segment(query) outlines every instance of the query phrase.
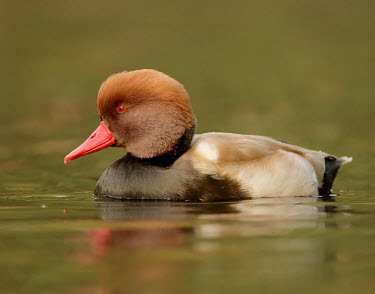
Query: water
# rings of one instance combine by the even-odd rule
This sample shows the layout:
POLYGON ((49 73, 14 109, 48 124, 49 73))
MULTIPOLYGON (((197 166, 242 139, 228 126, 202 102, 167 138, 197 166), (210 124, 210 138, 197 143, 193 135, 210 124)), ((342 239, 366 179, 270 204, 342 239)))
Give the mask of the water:
POLYGON ((374 293, 375 258, 374 133, 375 85, 373 1, 357 3, 293 1, 263 2, 234 1, 230 6, 224 2, 162 2, 111 1, 104 4, 81 1, 72 3, 48 2, 35 3, 2 1, 0 12, 1 71, 0 102, 0 293, 300 293, 374 293), (184 83, 191 97, 199 132, 220 131, 269 135, 290 141, 308 148, 324 150, 333 154, 353 156, 354 161, 340 170, 333 189, 340 194, 329 202, 316 198, 293 197, 222 203, 133 202, 99 201, 93 198, 92 191, 101 172, 125 152, 110 148, 74 161, 67 166, 63 164, 63 157, 86 139, 99 124, 95 106, 96 93, 102 80, 113 72, 137 68, 156 68, 169 74, 184 83))

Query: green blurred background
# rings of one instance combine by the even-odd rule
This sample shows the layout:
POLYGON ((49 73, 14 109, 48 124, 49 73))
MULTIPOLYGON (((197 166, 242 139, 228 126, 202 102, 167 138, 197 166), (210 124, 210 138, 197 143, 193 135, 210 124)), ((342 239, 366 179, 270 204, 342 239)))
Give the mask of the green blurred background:
POLYGON ((109 150, 73 163, 68 169, 55 160, 57 153, 60 160, 93 131, 97 125, 96 95, 101 82, 112 73, 143 68, 152 68, 165 72, 183 83, 190 94, 195 113, 198 119, 198 132, 220 131, 268 135, 285 139, 310 148, 322 149, 338 155, 344 154, 355 156, 357 163, 362 154, 370 152, 375 148, 368 142, 373 139, 374 129, 375 23, 373 17, 374 1, 290 1, 63 1, 1 1, 0 17, 1 55, 1 151, 3 164, 9 159, 7 170, 18 167, 15 161, 25 164, 34 165, 29 157, 37 158, 41 168, 57 171, 68 176, 73 171, 89 167, 95 177, 106 165, 99 159, 119 157, 109 150))
MULTIPOLYGON (((198 132, 219 131, 260 134, 282 138, 312 148, 321 148, 333 153, 355 155, 373 151, 373 146, 367 143, 373 138, 375 105, 373 95, 375 88, 375 23, 373 16, 375 6, 373 1, 169 1, 24 1, 1 1, 1 8, 1 121, 1 151, 13 151, 12 162, 21 151, 22 158, 31 156, 54 157, 58 152, 61 158, 90 134, 97 127, 96 95, 101 82, 110 74, 125 70, 152 68, 165 72, 183 83, 189 92, 198 122, 198 132)), ((79 165, 90 166, 95 162, 103 168, 98 159, 113 151, 106 150, 99 155, 81 161, 79 165)), ((63 173, 66 169, 62 164, 48 160, 46 164, 63 173)))
MULTIPOLYGON (((72 220, 98 219, 99 210, 90 196, 96 181, 104 169, 125 151, 111 148, 73 162, 65 167, 63 157, 86 139, 99 123, 96 107, 96 96, 101 82, 113 73, 125 70, 151 68, 163 71, 183 83, 190 94, 193 108, 198 120, 198 132, 219 131, 273 136, 313 149, 323 150, 333 154, 354 156, 354 162, 342 169, 334 187, 345 191, 348 198, 344 201, 374 204, 374 191, 375 71, 375 2, 371 0, 351 1, 313 1, 297 0, 275 1, 25 1, 8 1, 0 0, 0 191, 3 226, 3 270, 14 270, 4 283, 7 293, 16 292, 14 285, 27 280, 28 274, 16 260, 20 253, 34 250, 35 258, 30 258, 28 270, 34 271, 40 259, 52 257, 44 255, 50 246, 64 252, 65 232, 87 227, 72 220), (66 226, 53 212, 40 212, 40 205, 48 202, 51 195, 64 195, 69 197, 72 208, 81 207, 66 226), (40 243, 27 234, 30 244, 23 245, 24 236, 5 229, 16 225, 24 232, 26 223, 33 222, 41 236, 40 243), (59 225, 51 228, 50 221, 59 225)), ((44 284, 70 293, 70 277, 63 285, 55 280, 76 266, 68 263, 58 272, 49 271, 56 265, 52 262, 41 265, 41 280, 25 282, 24 292, 32 289, 41 293, 44 284)), ((345 270, 337 281, 325 285, 325 272, 314 281, 322 284, 321 293, 339 289, 342 293, 347 291, 345 270)), ((364 291, 370 289, 374 267, 360 263, 369 275, 352 282, 364 291)), ((224 289, 195 281, 191 286, 195 293, 218 293, 224 289)), ((130 293, 163 293, 181 291, 181 286, 156 283, 155 292, 136 291, 130 293)), ((239 272, 239 279, 228 279, 231 290, 251 289, 239 272)), ((170 263, 186 258, 199 268, 202 264, 182 249, 170 263)), ((292 281, 301 277, 293 272, 280 292, 297 291, 292 281)), ((372 218, 359 227, 373 237, 372 218)), ((252 279, 251 286, 259 290, 267 288, 270 279, 258 284, 252 279)), ((339 243, 357 236, 352 231, 338 238, 339 243)), ((206 278, 220 279, 228 276, 228 272, 216 275, 213 271, 206 278)), ((82 283, 93 278, 89 273, 80 279, 78 274, 73 275, 82 283)), ((56 200, 51 206, 60 211, 64 205, 56 200)), ((367 257, 374 258, 374 250, 366 247, 367 257)), ((144 255, 139 260, 133 256, 132 263, 144 262, 144 255)), ((239 244, 246 251, 251 241, 239 244)), ((351 243, 345 243, 349 252, 356 246, 351 243)), ((284 258, 276 254, 281 267, 284 258)), ((194 270, 186 270, 192 275, 199 274, 194 270)), ((214 255, 207 263, 216 262, 214 255)), ((246 252, 255 258, 258 253, 246 252)), ((332 248, 336 242, 327 241, 332 248)))

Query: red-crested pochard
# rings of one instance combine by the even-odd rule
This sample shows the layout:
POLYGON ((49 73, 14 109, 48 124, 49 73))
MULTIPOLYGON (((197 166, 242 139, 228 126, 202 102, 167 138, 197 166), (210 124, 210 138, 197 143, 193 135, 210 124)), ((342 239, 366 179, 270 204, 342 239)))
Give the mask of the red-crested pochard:
POLYGON ((102 175, 97 183, 94 194, 98 196, 107 196, 126 199, 154 199, 208 201, 238 199, 257 197, 301 196, 325 195, 329 194, 336 174, 340 166, 351 161, 349 157, 338 158, 324 152, 305 149, 270 137, 214 132, 194 135, 196 120, 192 112, 188 94, 182 84, 165 74, 154 70, 144 69, 114 74, 102 83, 98 93, 97 104, 99 115, 102 121, 96 131, 80 146, 65 157, 65 163, 77 158, 100 150, 109 146, 125 148, 127 152, 125 156, 113 163, 102 175))

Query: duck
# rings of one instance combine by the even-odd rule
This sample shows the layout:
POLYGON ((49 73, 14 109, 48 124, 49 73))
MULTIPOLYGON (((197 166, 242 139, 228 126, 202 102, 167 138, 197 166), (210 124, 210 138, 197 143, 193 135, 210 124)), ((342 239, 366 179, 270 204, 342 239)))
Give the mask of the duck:
POLYGON ((126 155, 115 161, 103 172, 94 189, 94 195, 98 197, 109 197, 115 199, 189 201, 225 201, 266 197, 305 196, 329 195, 338 170, 343 165, 352 161, 352 157, 339 157, 320 151, 309 150, 275 138, 263 136, 218 132, 195 134, 196 120, 191 107, 189 95, 183 85, 168 75, 154 69, 143 69, 117 73, 110 76, 101 84, 97 98, 98 113, 101 121, 98 127, 85 142, 70 153, 64 159, 64 163, 109 147, 125 148, 126 155))

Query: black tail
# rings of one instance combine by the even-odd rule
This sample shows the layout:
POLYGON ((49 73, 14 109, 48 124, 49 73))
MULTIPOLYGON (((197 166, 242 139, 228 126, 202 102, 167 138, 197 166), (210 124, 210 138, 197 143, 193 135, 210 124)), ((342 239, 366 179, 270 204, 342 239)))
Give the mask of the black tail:
POLYGON ((332 186, 337 173, 339 168, 343 165, 352 161, 352 157, 346 157, 346 156, 339 158, 337 158, 333 156, 329 156, 325 157, 325 170, 323 180, 323 184, 321 188, 319 188, 319 195, 324 196, 328 196, 331 192, 332 186))

